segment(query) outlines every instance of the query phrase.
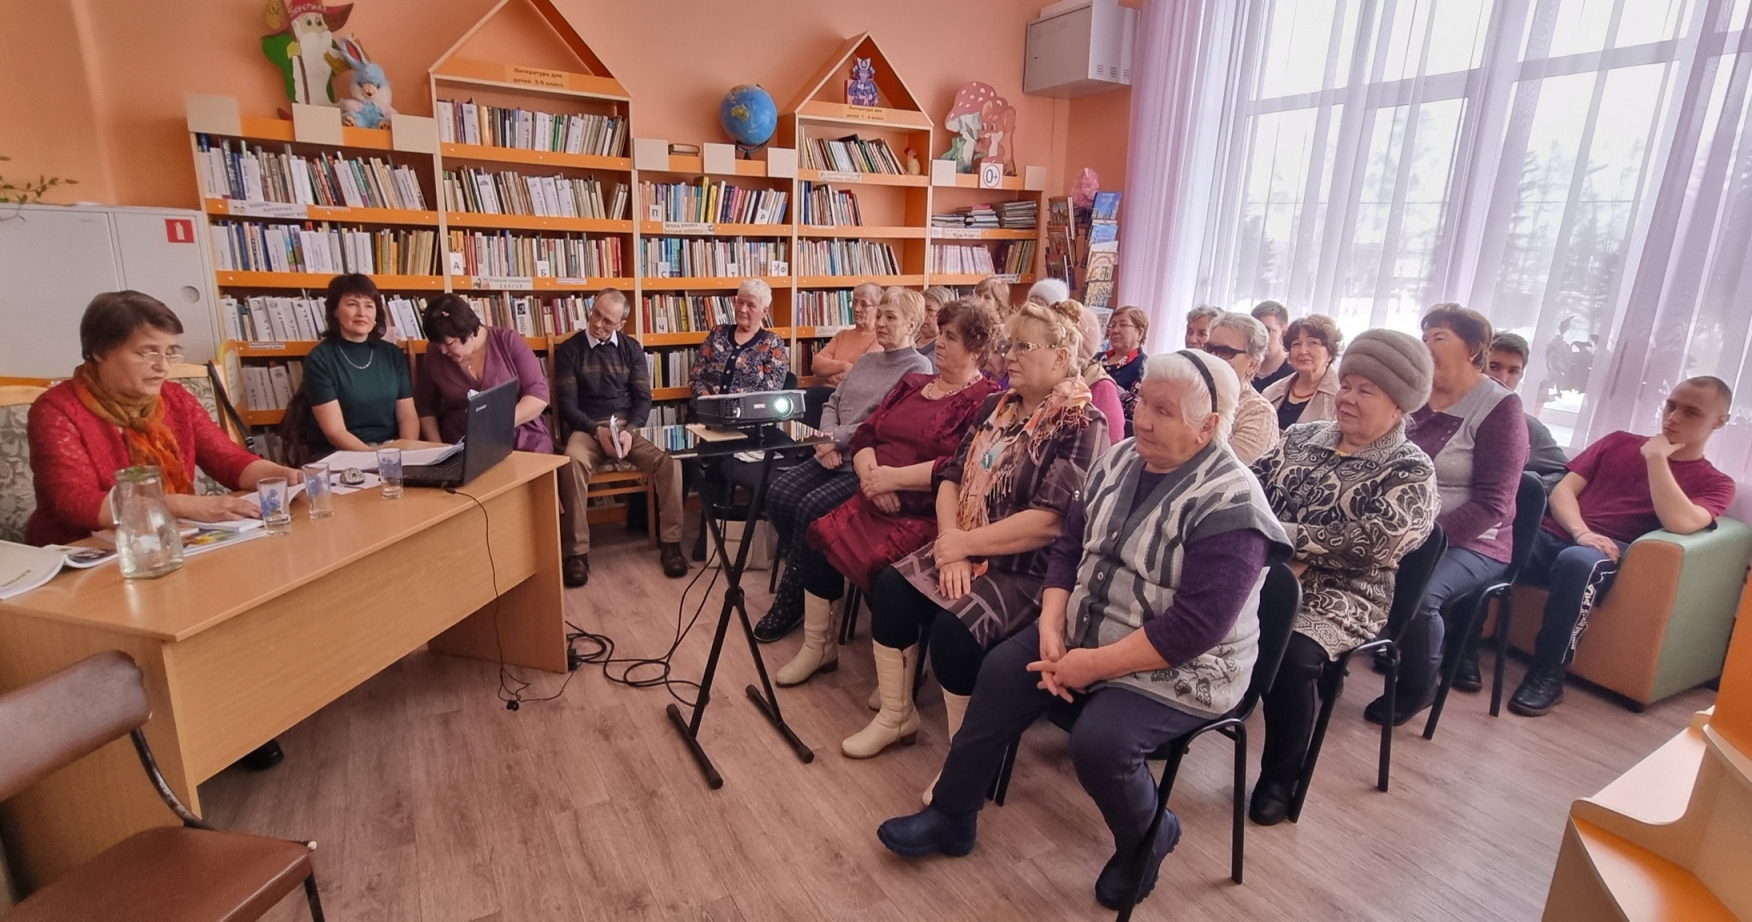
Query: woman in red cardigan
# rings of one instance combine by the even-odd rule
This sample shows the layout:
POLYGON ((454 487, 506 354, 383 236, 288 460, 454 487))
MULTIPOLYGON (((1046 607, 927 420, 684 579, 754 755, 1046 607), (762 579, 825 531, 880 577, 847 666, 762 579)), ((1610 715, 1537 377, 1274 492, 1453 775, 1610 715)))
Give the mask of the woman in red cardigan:
POLYGON ((176 336, 184 329, 176 315, 155 298, 134 290, 99 294, 86 309, 80 327, 83 362, 71 378, 36 399, 29 413, 28 436, 37 505, 26 525, 27 541, 36 545, 68 543, 115 525, 109 499, 116 471, 134 465, 156 465, 163 473, 167 506, 176 517, 197 521, 221 521, 261 515, 254 496, 194 496, 196 467, 228 488, 250 490, 263 478, 279 476, 298 483, 303 474, 258 457, 237 446, 213 421, 199 401, 180 385, 167 381, 171 366, 182 359, 176 336))

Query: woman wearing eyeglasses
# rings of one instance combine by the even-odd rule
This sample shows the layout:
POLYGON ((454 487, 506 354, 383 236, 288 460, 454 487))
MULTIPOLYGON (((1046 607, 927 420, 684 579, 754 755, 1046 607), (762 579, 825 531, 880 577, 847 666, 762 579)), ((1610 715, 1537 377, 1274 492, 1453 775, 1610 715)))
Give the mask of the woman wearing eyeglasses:
POLYGON ((65 544, 115 526, 109 495, 117 471, 132 466, 160 467, 169 510, 179 518, 208 522, 260 517, 260 505, 253 496, 195 496, 196 468, 231 490, 251 490, 263 478, 280 477, 299 483, 303 474, 246 452, 220 429, 194 395, 167 378, 183 357, 176 338, 184 330, 178 317, 159 300, 134 290, 99 294, 86 309, 79 326, 83 361, 71 378, 42 394, 32 405, 27 425, 36 504, 26 526, 26 540, 33 545, 65 544))
POLYGON ((1128 437, 1133 435, 1132 420, 1147 355, 1141 351, 1150 321, 1142 310, 1134 306, 1124 306, 1115 311, 1109 320, 1107 328, 1108 350, 1096 356, 1117 386, 1124 419, 1124 434, 1128 437))
POLYGON ((1269 333, 1264 324, 1246 313, 1229 312, 1220 315, 1209 325, 1203 350, 1221 359, 1233 368, 1245 386, 1236 408, 1232 431, 1228 443, 1231 451, 1245 464, 1250 464, 1275 446, 1281 436, 1276 407, 1250 385, 1262 362, 1267 346, 1269 333))

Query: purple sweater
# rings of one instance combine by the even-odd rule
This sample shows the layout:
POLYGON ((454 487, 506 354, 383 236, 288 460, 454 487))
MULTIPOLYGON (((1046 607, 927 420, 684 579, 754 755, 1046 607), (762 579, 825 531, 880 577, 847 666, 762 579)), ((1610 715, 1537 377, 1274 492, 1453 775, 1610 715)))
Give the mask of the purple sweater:
POLYGON ((1450 548, 1463 547, 1500 562, 1508 562, 1512 553, 1512 527, 1520 476, 1530 451, 1528 430, 1519 397, 1487 376, 1452 406, 1438 413, 1426 405, 1410 415, 1407 437, 1433 460, 1441 509, 1436 522, 1442 527, 1450 548))
MULTIPOLYGON (((1256 590, 1253 583, 1228 579, 1225 574, 1260 571, 1265 565, 1270 547, 1267 537, 1251 529, 1241 529, 1186 543, 1181 571, 1183 576, 1167 612, 1146 616, 1143 629, 1147 640, 1170 666, 1186 663, 1215 646, 1230 632, 1248 596, 1256 590)), ((1085 503, 1079 498, 1070 509, 1060 535, 1050 549, 1044 587, 1074 591, 1087 519, 1085 503)), ((1134 496, 1133 509, 1147 500, 1165 475, 1143 471, 1134 496)))

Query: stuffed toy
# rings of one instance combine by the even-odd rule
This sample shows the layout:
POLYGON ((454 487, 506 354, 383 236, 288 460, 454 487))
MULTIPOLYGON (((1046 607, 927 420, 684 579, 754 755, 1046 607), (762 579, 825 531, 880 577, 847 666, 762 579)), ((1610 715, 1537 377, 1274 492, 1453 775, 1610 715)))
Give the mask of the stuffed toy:
POLYGON ((273 32, 261 39, 262 51, 282 72, 288 97, 295 103, 338 106, 333 90, 333 76, 338 68, 335 53, 334 32, 344 27, 352 11, 352 3, 328 8, 321 0, 268 0, 263 19, 273 32))
POLYGON ((348 37, 340 40, 341 53, 351 72, 352 87, 351 98, 342 102, 343 124, 364 128, 387 128, 396 113, 391 104, 392 92, 384 72, 380 66, 370 61, 361 44, 356 38, 348 37))

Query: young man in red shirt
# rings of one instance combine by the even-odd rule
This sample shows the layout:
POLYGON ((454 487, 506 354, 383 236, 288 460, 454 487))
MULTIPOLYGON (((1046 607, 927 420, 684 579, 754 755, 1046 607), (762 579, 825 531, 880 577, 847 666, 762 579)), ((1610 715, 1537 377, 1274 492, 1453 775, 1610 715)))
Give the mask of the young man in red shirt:
POLYGON ((1567 667, 1591 610, 1604 598, 1630 541, 1658 528, 1685 535, 1711 527, 1735 495, 1734 481, 1703 458, 1707 440, 1729 419, 1732 391, 1718 377, 1693 377, 1676 386, 1663 406, 1660 434, 1646 437, 1623 431, 1606 436, 1571 461, 1567 473, 1550 494, 1548 513, 1520 579, 1550 588, 1532 666, 1508 706, 1523 716, 1543 716, 1562 700, 1567 667))

